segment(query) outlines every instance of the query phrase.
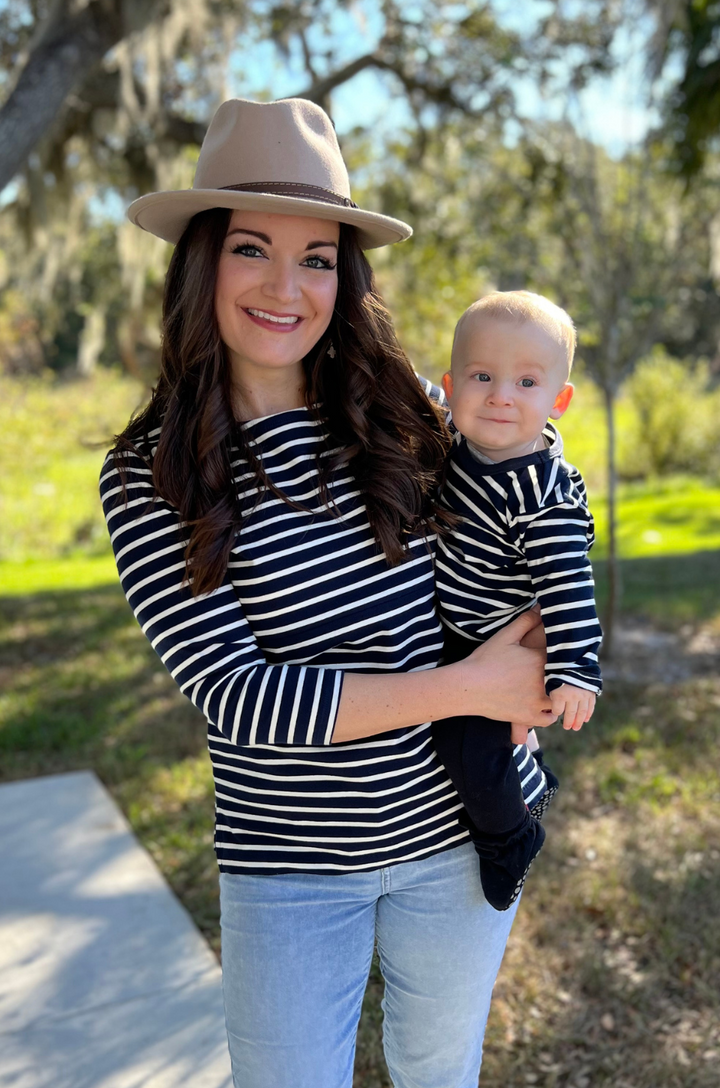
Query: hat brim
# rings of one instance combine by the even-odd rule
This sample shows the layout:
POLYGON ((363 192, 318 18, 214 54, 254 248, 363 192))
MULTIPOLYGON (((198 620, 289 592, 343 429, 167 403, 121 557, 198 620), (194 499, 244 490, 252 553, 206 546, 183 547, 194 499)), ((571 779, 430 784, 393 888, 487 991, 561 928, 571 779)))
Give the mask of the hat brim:
POLYGON ((319 201, 279 195, 216 189, 192 189, 151 193, 136 199, 127 210, 128 218, 139 227, 173 244, 179 240, 192 217, 199 212, 213 208, 250 210, 315 218, 348 224, 357 228, 359 243, 363 249, 377 248, 407 239, 414 233, 408 224, 385 215, 319 201))

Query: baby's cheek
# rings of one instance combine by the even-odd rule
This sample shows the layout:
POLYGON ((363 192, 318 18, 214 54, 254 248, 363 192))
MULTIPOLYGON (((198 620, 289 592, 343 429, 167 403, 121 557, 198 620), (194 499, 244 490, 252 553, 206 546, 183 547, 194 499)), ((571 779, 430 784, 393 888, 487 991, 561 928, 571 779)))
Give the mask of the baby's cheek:
POLYGON ((456 427, 462 434, 466 433, 467 428, 472 428, 474 418, 474 414, 471 402, 473 398, 456 394, 450 402, 453 421, 456 427))

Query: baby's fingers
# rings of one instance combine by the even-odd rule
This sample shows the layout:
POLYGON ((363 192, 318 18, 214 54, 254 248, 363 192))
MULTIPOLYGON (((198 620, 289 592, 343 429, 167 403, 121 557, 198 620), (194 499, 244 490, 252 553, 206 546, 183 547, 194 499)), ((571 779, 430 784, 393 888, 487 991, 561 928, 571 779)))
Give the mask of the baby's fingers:
POLYGON ((594 712, 596 701, 596 695, 593 693, 588 693, 587 705, 585 711, 584 722, 588 722, 591 718, 594 712))
POLYGON ((568 727, 576 731, 582 728, 582 725, 590 719, 594 709, 595 701, 595 697, 593 693, 588 692, 582 694, 579 698, 575 713, 574 722, 568 727))
POLYGON ((563 727, 567 730, 579 730, 585 722, 585 701, 581 696, 577 697, 569 696, 566 701, 563 723, 563 727))

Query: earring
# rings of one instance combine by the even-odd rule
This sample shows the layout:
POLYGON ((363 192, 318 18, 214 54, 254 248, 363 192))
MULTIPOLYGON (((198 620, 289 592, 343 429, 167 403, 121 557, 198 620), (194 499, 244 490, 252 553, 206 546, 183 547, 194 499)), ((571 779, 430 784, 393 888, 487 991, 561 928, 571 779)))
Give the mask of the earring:
POLYGON ((334 359, 337 353, 332 341, 331 340, 329 346, 327 349, 327 354, 330 358, 334 359))

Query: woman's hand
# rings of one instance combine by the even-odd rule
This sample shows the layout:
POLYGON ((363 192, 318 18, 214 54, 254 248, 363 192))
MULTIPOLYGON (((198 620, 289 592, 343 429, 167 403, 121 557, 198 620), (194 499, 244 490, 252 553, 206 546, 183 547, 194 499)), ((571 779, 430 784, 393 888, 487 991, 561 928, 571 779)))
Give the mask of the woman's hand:
MULTIPOLYGON (((544 626, 541 622, 527 632, 520 642, 522 646, 542 651, 544 663, 546 659, 546 651, 547 643, 544 626)), ((533 727, 519 722, 511 722, 511 739, 513 744, 523 744, 527 742, 529 730, 533 727)), ((541 614, 540 606, 536 603, 531 610, 540 618, 541 614)), ((543 724, 550 725, 556 718, 555 713, 543 724)))
POLYGON ((544 667, 545 661, 544 636, 539 612, 530 609, 475 650, 464 660, 447 668, 458 669, 458 680, 470 705, 465 713, 475 713, 498 720, 518 723, 516 729, 525 731, 522 741, 526 738, 527 730, 533 727, 550 725, 555 719, 550 700, 544 692, 544 667))
POLYGON ((454 664, 420 672, 383 675, 345 674, 339 708, 332 739, 333 743, 350 741, 395 729, 461 715, 480 715, 500 720, 521 722, 525 727, 544 726, 555 720, 551 711, 551 704, 544 691, 544 650, 524 646, 520 643, 540 622, 539 615, 529 610, 474 651, 468 658, 454 664))

